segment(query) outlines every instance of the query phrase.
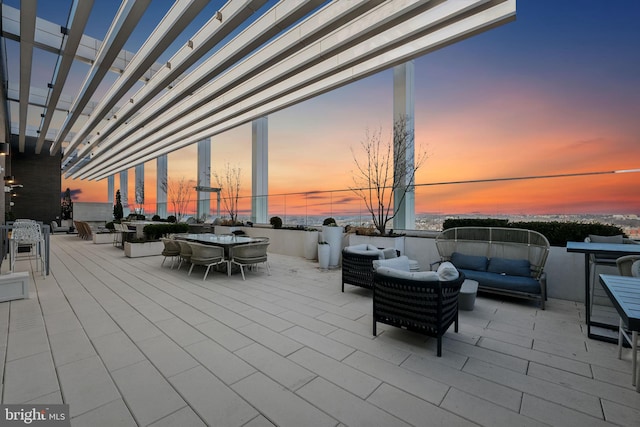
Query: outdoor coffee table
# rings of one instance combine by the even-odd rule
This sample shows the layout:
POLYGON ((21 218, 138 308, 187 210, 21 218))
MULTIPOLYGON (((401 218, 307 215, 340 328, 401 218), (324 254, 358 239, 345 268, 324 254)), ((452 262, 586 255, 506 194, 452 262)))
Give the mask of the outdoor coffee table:
POLYGON ((459 294, 458 308, 461 310, 469 311, 473 310, 477 293, 479 283, 475 280, 465 279, 460 289, 459 294))

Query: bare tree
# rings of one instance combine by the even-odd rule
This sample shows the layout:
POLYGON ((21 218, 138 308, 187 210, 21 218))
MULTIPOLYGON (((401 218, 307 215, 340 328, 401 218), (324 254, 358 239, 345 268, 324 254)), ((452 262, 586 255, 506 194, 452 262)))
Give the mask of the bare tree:
POLYGON ((135 202, 136 206, 133 210, 138 214, 144 214, 144 179, 137 179, 135 187, 135 202))
POLYGON ((415 157, 413 150, 407 150, 407 146, 413 147, 413 135, 407 131, 407 119, 404 117, 397 120, 394 124, 392 137, 388 140, 384 140, 381 128, 373 132, 366 130, 365 139, 359 144, 364 156, 360 157, 351 147, 352 153, 356 167, 353 177, 355 186, 350 188, 356 195, 362 199, 372 219, 373 225, 381 235, 386 235, 386 225, 399 213, 394 208, 394 198, 399 206, 404 200, 407 193, 414 191, 415 174, 427 158, 426 151, 415 157))
POLYGON ((238 208, 238 204, 241 182, 241 169, 238 165, 233 166, 227 162, 221 172, 213 171, 213 176, 216 182, 217 186, 221 188, 221 196, 224 208, 229 215, 232 224, 237 223, 238 208))
POLYGON ((173 207, 174 214, 177 222, 180 222, 184 217, 191 202, 192 192, 196 180, 187 180, 184 176, 179 180, 170 180, 164 179, 161 183, 162 189, 167 193, 168 199, 173 207))

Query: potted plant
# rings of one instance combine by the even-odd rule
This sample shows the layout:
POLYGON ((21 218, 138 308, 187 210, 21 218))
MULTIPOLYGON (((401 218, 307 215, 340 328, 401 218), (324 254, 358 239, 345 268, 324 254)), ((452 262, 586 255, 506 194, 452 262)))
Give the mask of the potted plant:
POLYGON ((329 268, 330 254, 330 245, 325 241, 319 241, 317 247, 319 266, 320 269, 325 270, 329 268))
POLYGON ((318 240, 319 234, 317 229, 311 228, 305 228, 304 247, 304 256, 306 259, 313 260, 317 258, 318 250, 318 240))

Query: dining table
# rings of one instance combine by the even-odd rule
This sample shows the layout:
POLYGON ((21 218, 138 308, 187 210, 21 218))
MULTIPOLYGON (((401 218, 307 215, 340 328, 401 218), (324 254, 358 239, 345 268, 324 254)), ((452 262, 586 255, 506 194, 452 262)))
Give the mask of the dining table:
POLYGON ((239 236, 231 234, 225 234, 221 235, 209 233, 181 233, 173 235, 175 239, 180 239, 205 244, 222 247, 224 250, 225 260, 230 260, 230 248, 235 246, 253 243, 257 243, 263 241, 263 239, 246 236, 239 236))
POLYGON ((613 321, 609 322, 601 320, 596 320, 592 319, 591 301, 592 297, 590 290, 591 264, 589 259, 591 255, 601 256, 620 257, 628 255, 640 255, 640 245, 636 244, 614 243, 574 242, 569 241, 566 246, 567 252, 578 253, 584 253, 585 295, 585 319, 587 327, 587 334, 589 338, 607 342, 617 343, 617 331, 619 326, 617 322, 613 321), (611 334, 607 334, 606 331, 611 331, 611 334), (595 331, 594 327, 599 329, 595 331))

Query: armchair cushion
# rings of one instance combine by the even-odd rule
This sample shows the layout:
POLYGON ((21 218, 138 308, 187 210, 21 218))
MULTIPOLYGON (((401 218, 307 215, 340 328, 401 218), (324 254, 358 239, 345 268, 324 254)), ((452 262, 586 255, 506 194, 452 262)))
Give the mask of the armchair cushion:
POLYGON ((593 235, 589 235, 588 238, 590 242, 595 243, 610 243, 621 244, 624 242, 623 239, 623 235, 607 236, 593 235))
POLYGON ((449 281, 453 280, 458 279, 459 273, 455 266, 450 262, 444 262, 440 264, 437 270, 437 273, 441 281, 449 281))
POLYGON ((376 270, 381 267, 386 267, 398 270, 409 272, 410 268, 409 260, 407 256, 395 257, 397 258, 373 260, 373 269, 376 270))

